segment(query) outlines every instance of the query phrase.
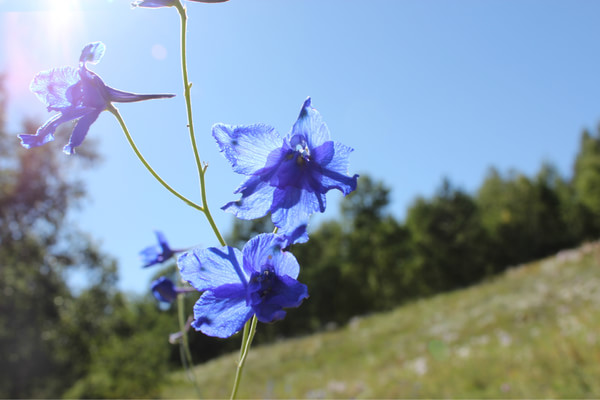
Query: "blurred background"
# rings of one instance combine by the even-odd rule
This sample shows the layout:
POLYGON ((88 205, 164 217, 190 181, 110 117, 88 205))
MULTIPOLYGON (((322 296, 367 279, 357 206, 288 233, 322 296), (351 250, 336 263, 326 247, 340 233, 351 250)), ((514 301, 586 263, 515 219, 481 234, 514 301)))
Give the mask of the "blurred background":
MULTIPOLYGON (((211 137, 211 125, 267 123, 284 135, 291 127, 308 95, 331 130, 332 138, 356 149, 350 156, 350 173, 360 173, 358 190, 344 199, 338 192, 329 192, 327 212, 311 218, 309 243, 291 248, 303 267, 299 279, 309 287, 310 298, 280 323, 258 327, 257 344, 360 325, 356 317, 400 310, 416 317, 420 301, 433 301, 467 287, 482 289, 481 297, 470 295, 447 303, 466 310, 499 292, 516 293, 503 307, 491 306, 475 316, 496 340, 482 347, 481 365, 498 362, 498 350, 519 341, 521 374, 531 373, 532 385, 496 382, 498 376, 514 367, 516 357, 496 373, 480 375, 483 368, 474 363, 461 386, 438 383, 417 383, 454 360, 470 358, 466 337, 485 337, 484 332, 457 331, 463 345, 445 331, 427 330, 439 322, 439 303, 415 325, 402 329, 423 341, 413 346, 414 358, 403 355, 379 367, 414 374, 381 384, 365 381, 364 386, 381 390, 339 390, 339 385, 276 391, 265 383, 248 397, 536 397, 596 397, 600 394, 598 360, 598 290, 581 282, 599 282, 599 253, 592 243, 600 237, 600 30, 596 20, 600 4, 593 1, 458 1, 454 2, 318 0, 234 0, 219 4, 188 3, 188 50, 196 132, 202 160, 208 163, 208 203, 228 243, 241 247, 251 235, 272 229, 268 219, 243 223, 220 211, 243 178, 233 173, 211 137), (564 380, 544 385, 551 372, 530 372, 542 361, 553 366, 562 361, 564 368, 550 371, 564 380), (505 272, 530 261, 533 269, 517 279, 505 272), (524 283, 536 286, 544 302, 528 302, 518 295, 536 292, 524 283), (541 268, 537 260, 561 254, 552 268, 541 268), (576 293, 553 303, 546 293, 576 293), (528 331, 515 340, 515 317, 528 331), (559 252, 589 243, 578 253, 559 252), (560 311, 572 319, 558 324, 560 311), (548 354, 533 350, 535 345, 548 348, 548 354), (554 341, 568 344, 567 349, 556 348, 554 341), (494 290, 499 279, 508 279, 494 290)), ((67 65, 76 66, 82 48, 91 41, 104 41, 108 50, 99 64, 90 66, 110 87, 138 93, 175 93, 176 98, 117 105, 142 153, 162 177, 185 196, 199 202, 198 179, 187 132, 181 79, 179 18, 175 9, 132 9, 128 0, 0 0, 0 397, 129 398, 171 396, 174 371, 181 369, 180 346, 168 344, 168 335, 178 330, 176 307, 160 306, 150 293, 150 281, 160 275, 176 275, 174 262, 142 270, 139 251, 156 243, 153 230, 162 230, 173 248, 218 245, 204 217, 167 192, 139 162, 111 114, 103 112, 73 157, 62 153, 73 125, 66 124, 49 145, 25 151, 15 135, 34 132, 51 115, 28 88, 36 72, 67 65)), ((221 342, 193 332, 189 334, 194 360, 200 364, 239 347, 239 338, 221 342)), ((379 343, 370 331, 363 331, 365 342, 379 343)), ((336 359, 323 359, 323 365, 310 368, 331 368, 336 359)), ((188 313, 198 295, 185 298, 188 313)), ((377 359, 377 349, 364 350, 377 359)))

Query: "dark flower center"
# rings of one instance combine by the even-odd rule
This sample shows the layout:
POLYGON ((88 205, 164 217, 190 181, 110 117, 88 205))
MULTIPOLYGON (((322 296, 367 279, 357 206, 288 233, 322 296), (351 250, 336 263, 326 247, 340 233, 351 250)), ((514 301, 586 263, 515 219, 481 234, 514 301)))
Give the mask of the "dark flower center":
POLYGON ((251 297, 256 298, 257 295, 263 301, 272 291, 277 279, 277 276, 272 267, 273 266, 265 265, 260 273, 253 273, 251 277, 250 282, 251 297))

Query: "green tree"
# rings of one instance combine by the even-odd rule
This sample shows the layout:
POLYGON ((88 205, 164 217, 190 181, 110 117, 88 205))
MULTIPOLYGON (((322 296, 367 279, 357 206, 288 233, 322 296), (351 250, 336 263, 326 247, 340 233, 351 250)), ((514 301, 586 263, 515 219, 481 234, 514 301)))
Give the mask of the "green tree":
POLYGON ((580 149, 575 162, 574 168, 573 185, 576 198, 582 209, 579 212, 584 221, 588 221, 583 228, 583 235, 587 238, 594 238, 600 235, 600 126, 599 124, 595 137, 586 130, 582 134, 580 144, 580 149))
MULTIPOLYGON (((2 158, 0 169, 0 290, 3 295, 0 306, 0 397, 57 397, 84 368, 86 355, 74 336, 65 334, 63 320, 75 297, 65 282, 69 274, 76 270, 88 274, 90 285, 106 293, 108 285, 116 280, 114 263, 97 249, 88 237, 68 222, 69 211, 77 207, 85 192, 84 184, 78 179, 76 170, 97 160, 95 153, 82 154, 76 158, 66 158, 49 145, 32 151, 24 151, 14 134, 8 134, 4 126, 0 126, 0 151, 2 158)), ((5 98, 0 95, 0 121, 4 121, 5 98)), ((37 124, 27 123, 24 130, 31 131, 37 129, 37 124)))
POLYGON ((487 258, 488 237, 481 224, 479 209, 473 198, 463 191, 453 187, 448 180, 444 180, 442 185, 431 201, 419 197, 408 210, 406 224, 412 238, 413 256, 410 262, 416 278, 414 283, 419 289, 420 294, 433 294, 438 292, 468 285, 478 281, 491 273, 492 269, 487 258))

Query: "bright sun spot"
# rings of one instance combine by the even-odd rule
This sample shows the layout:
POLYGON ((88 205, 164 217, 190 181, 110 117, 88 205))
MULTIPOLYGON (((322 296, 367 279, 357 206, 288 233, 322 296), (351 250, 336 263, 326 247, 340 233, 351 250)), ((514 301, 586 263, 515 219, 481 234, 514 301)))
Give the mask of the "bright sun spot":
POLYGON ((3 53, 0 60, 0 67, 8 75, 5 83, 14 105, 34 99, 28 89, 30 82, 36 73, 53 67, 76 64, 81 50, 81 39, 85 34, 85 23, 82 10, 82 3, 86 0, 38 0, 27 3, 30 7, 25 7, 25 12, 16 11, 0 13, 0 39, 2 43, 3 53))

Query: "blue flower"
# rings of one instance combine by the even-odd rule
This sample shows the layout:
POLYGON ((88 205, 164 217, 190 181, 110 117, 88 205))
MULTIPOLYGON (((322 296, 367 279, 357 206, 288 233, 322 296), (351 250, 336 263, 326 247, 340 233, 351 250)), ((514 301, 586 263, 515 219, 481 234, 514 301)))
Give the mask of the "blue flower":
POLYGON ((94 42, 85 46, 81 54, 78 68, 68 67, 56 68, 38 73, 31 82, 30 89, 47 107, 49 111, 59 111, 37 130, 36 134, 20 134, 21 143, 25 149, 40 146, 54 140, 54 132, 60 124, 73 120, 79 120, 74 128, 69 141, 63 151, 67 154, 74 154, 74 148, 82 143, 91 125, 98 117, 101 112, 112 107, 111 102, 133 102, 151 99, 174 97, 170 94, 147 94, 143 95, 120 91, 107 86, 98 75, 87 69, 87 63, 96 64, 103 56, 106 46, 100 42, 94 42))
MULTIPOLYGON (((137 0, 132 2, 132 7, 144 7, 151 8, 166 7, 175 6, 180 0, 137 0)), ((216 3, 225 2, 229 0, 189 0, 191 1, 207 3, 216 3)))
POLYGON ((144 262, 143 268, 149 267, 153 265, 161 263, 167 260, 180 250, 172 250, 169 245, 163 233, 159 231, 154 231, 158 241, 158 245, 150 246, 141 251, 140 254, 143 264, 144 262))
POLYGON ((169 303, 173 302, 177 298, 178 292, 173 282, 169 279, 163 276, 155 280, 151 284, 151 289, 153 294, 156 299, 162 302, 169 303))
POLYGON ((329 131, 318 112, 311 107, 311 101, 309 97, 304 103, 299 116, 288 135, 282 138, 271 126, 260 124, 245 126, 234 126, 219 124, 213 125, 213 134, 221 150, 232 165, 235 172, 249 176, 234 192, 243 194, 241 199, 227 204, 221 209, 234 213, 240 219, 256 219, 271 213, 273 224, 293 242, 304 242, 308 240, 306 228, 310 214, 317 212, 324 212, 326 205, 325 193, 332 189, 338 189, 345 195, 356 189, 358 175, 348 176, 348 158, 353 149, 330 139, 329 131))
POLYGON ((296 280, 299 272, 298 262, 292 254, 282 250, 287 240, 281 235, 271 234, 261 234, 247 242, 242 251, 228 246, 219 248, 195 249, 180 256, 178 262, 182 277, 196 289, 204 292, 194 306, 194 318, 193 327, 207 335, 223 338, 228 337, 239 331, 254 314, 259 321, 266 323, 281 319, 286 315, 282 308, 298 307, 304 299, 308 297, 307 287, 296 280))
POLYGON ((183 293, 195 291, 195 289, 186 287, 176 287, 172 281, 166 277, 162 276, 151 283, 151 289, 153 294, 156 299, 162 302, 166 303, 170 303, 177 299, 177 295, 180 293, 183 293))

